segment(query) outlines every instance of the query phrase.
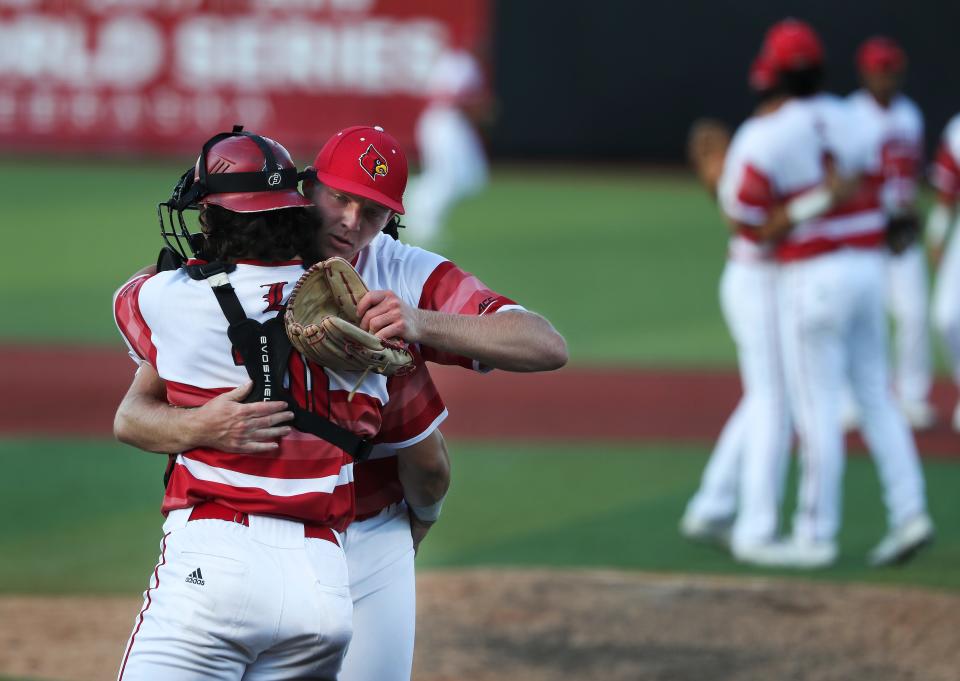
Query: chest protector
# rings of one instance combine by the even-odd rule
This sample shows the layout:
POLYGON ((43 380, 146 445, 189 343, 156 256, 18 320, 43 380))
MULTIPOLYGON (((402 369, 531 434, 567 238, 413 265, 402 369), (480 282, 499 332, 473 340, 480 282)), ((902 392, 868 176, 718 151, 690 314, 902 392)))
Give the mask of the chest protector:
POLYGON ((274 317, 262 323, 248 318, 227 276, 236 266, 220 262, 185 266, 188 276, 195 280, 204 280, 208 282, 229 324, 228 337, 244 362, 244 366, 254 385, 245 402, 266 401, 285 401, 295 416, 290 425, 297 430, 317 436, 348 453, 355 462, 361 462, 369 456, 373 446, 371 442, 319 415, 301 408, 283 385, 292 348, 283 323, 283 309, 274 317))

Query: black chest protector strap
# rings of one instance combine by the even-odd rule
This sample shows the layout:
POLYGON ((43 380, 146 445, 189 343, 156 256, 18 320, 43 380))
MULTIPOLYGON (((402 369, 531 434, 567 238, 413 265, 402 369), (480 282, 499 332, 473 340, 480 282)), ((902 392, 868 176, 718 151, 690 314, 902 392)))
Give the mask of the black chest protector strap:
POLYGON ((253 383, 253 387, 245 402, 283 400, 295 415, 291 425, 298 430, 315 435, 347 452, 357 462, 365 460, 374 446, 367 440, 315 413, 302 409, 282 385, 292 348, 282 321, 283 310, 262 324, 247 317, 226 273, 234 268, 217 262, 204 265, 188 267, 188 274, 194 279, 205 279, 210 285, 229 324, 228 337, 238 352, 253 383))

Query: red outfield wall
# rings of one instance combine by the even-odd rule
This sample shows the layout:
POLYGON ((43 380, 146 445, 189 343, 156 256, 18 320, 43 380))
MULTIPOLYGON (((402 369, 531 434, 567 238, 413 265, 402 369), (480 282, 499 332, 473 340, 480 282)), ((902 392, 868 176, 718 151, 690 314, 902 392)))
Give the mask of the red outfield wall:
POLYGON ((413 125, 425 101, 429 71, 440 52, 452 47, 472 50, 485 48, 489 31, 488 0, 441 2, 426 0, 71 0, 0 0, 0 147, 7 149, 55 149, 60 151, 194 153, 200 142, 236 123, 279 140, 290 149, 310 153, 337 130, 356 123, 383 125, 411 149, 413 125))

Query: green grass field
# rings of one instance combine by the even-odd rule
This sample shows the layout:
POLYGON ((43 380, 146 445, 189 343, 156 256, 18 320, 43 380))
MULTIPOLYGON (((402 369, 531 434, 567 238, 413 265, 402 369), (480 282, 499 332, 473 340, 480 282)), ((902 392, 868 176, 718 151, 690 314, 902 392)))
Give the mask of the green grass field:
MULTIPOLYGON (((459 206, 438 249, 500 291, 547 315, 568 338, 573 363, 629 363, 662 366, 734 366, 734 352, 720 315, 716 291, 724 257, 725 229, 710 198, 686 175, 656 175, 629 168, 516 168, 498 168, 488 192, 459 206)), ((454 486, 443 517, 418 558, 421 567, 442 568, 470 565, 610 566, 645 570, 750 573, 717 551, 685 544, 676 533, 676 523, 705 461, 708 449, 649 445, 617 448, 582 445, 542 447, 453 443, 454 486)), ((129 273, 154 260, 161 242, 154 211, 190 160, 176 163, 0 158, 0 178, 4 187, 5 254, 0 272, 0 300, 8 311, 0 330, 0 342, 47 342, 121 345, 110 314, 110 295, 129 273)), ((162 460, 109 442, 27 441, 0 438, 0 590, 8 592, 135 592, 141 590, 158 551, 162 460)), ((846 515, 840 564, 814 578, 904 583, 960 589, 960 508, 953 501, 960 486, 960 466, 952 462, 926 463, 932 508, 940 532, 936 547, 902 570, 871 571, 864 568, 864 555, 883 532, 883 514, 872 464, 860 456, 851 460, 846 482, 846 515)))
MULTIPOLYGON (((678 364, 732 364, 733 351, 717 307, 716 287, 724 256, 724 228, 711 201, 689 177, 659 178, 633 170, 507 169, 498 172, 486 194, 459 205, 439 250, 504 293, 547 315, 567 337, 574 362, 631 361, 678 364)), ((109 309, 112 292, 137 268, 154 261, 161 243, 155 215, 156 202, 166 198, 185 164, 102 161, 0 159, 0 173, 5 189, 5 259, 0 275, 4 309, 15 309, 0 328, 0 340, 62 339, 88 343, 120 343, 109 309)))
MULTIPOLYGON (((740 567, 722 552, 684 542, 675 527, 705 461, 706 449, 670 446, 546 446, 452 443, 454 482, 442 519, 423 546, 418 562, 422 569, 484 565, 501 566, 610 567, 634 570, 758 574, 762 571, 740 567)), ((8 441, 0 443, 0 458, 5 464, 5 474, 0 480, 0 517, 7 518, 0 542, 0 591, 27 593, 134 593, 143 589, 157 557, 162 519, 159 513, 163 459, 112 442, 8 441)), ((842 555, 836 567, 804 577, 863 582, 905 583, 960 590, 960 508, 952 500, 960 483, 960 467, 948 462, 926 463, 933 512, 939 531, 936 546, 902 569, 874 570, 865 567, 865 554, 885 530, 879 492, 872 464, 864 457, 853 457, 846 477, 845 526, 840 538, 842 555)))

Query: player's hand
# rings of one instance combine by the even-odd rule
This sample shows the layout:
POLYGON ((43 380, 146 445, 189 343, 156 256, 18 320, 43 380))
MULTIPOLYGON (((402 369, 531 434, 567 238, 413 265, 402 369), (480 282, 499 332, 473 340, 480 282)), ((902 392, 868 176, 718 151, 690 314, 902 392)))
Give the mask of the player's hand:
POLYGON ((413 546, 416 556, 420 544, 435 523, 433 522, 425 522, 417 518, 412 511, 408 511, 409 518, 410 522, 411 534, 413 541, 413 546))
POLYGON ((287 402, 269 401, 246 403, 241 402, 249 393, 253 385, 251 380, 243 385, 220 395, 201 406, 190 411, 198 445, 233 453, 258 453, 274 451, 278 448, 278 440, 292 431, 290 426, 280 425, 293 420, 293 413, 287 410, 287 402))
POLYGON ((781 203, 774 206, 770 209, 766 222, 757 231, 758 237, 763 241, 774 241, 779 239, 787 234, 792 226, 786 210, 786 205, 781 203))
POLYGON ((417 342, 420 337, 420 330, 418 320, 419 310, 408 305, 404 302, 392 291, 382 290, 371 290, 359 302, 357 306, 357 313, 361 318, 360 327, 382 339, 400 338, 408 342, 417 342))

